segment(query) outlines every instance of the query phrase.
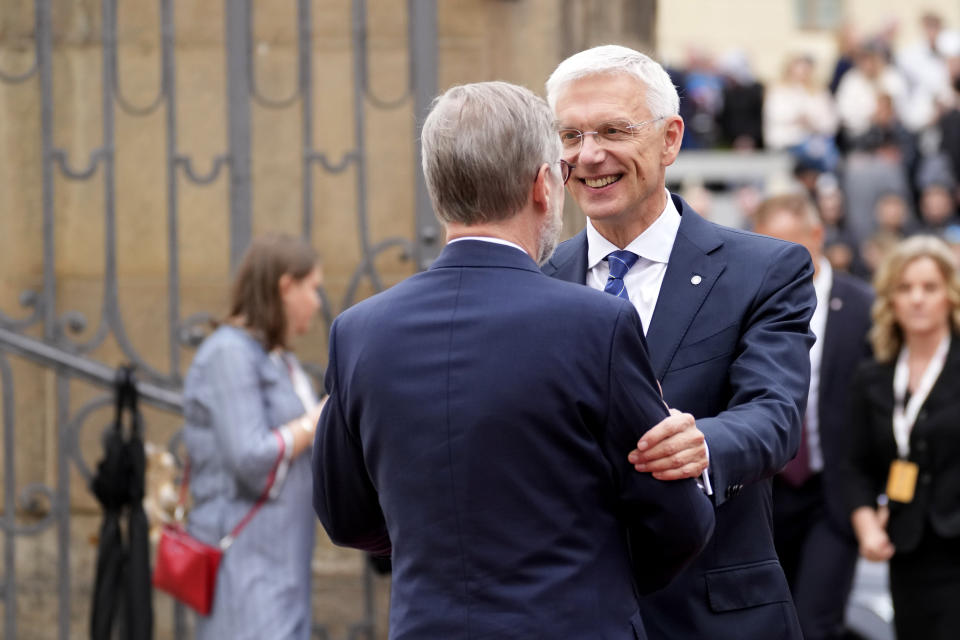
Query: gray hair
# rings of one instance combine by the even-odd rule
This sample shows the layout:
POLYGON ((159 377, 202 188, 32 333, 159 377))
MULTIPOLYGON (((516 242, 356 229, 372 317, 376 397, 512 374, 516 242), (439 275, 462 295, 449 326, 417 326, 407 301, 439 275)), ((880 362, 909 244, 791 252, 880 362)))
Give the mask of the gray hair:
POLYGON ((436 214, 441 221, 472 225, 508 219, 521 209, 526 202, 540 166, 547 162, 559 176, 560 141, 553 125, 552 114, 544 100, 525 88, 503 82, 484 82, 453 87, 434 100, 421 134, 423 171, 436 214))
POLYGON ((646 103, 652 117, 656 118, 679 114, 679 95, 669 76, 660 64, 644 54, 629 48, 617 45, 604 45, 582 51, 567 58, 556 68, 547 81, 546 85, 547 99, 551 109, 555 109, 559 93, 570 83, 588 76, 622 74, 634 77, 646 87, 646 103))

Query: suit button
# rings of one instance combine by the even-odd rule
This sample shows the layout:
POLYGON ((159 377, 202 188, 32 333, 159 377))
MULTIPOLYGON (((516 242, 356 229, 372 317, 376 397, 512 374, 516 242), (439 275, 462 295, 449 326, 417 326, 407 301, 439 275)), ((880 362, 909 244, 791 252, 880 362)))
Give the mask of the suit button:
POLYGON ((917 452, 922 452, 926 451, 927 446, 925 440, 920 440, 915 444, 915 448, 917 452))
POLYGON ((925 473, 921 475, 920 480, 923 485, 929 485, 932 480, 932 477, 930 473, 925 473))

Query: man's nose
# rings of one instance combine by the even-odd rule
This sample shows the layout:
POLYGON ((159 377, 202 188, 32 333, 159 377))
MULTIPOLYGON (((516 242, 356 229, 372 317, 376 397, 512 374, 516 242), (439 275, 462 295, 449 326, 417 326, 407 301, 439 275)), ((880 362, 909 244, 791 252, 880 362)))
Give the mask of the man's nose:
POLYGON ((579 155, 578 162, 583 163, 595 163, 601 161, 605 153, 605 149, 598 143, 597 134, 594 132, 583 134, 581 144, 579 155))

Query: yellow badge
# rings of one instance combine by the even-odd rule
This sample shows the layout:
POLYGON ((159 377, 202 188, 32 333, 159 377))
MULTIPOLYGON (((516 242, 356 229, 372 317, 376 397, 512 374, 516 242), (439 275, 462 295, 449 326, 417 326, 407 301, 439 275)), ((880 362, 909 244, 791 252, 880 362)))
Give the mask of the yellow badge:
POLYGON ((902 503, 910 503, 913 499, 917 481, 919 468, 916 463, 901 459, 897 459, 891 463, 886 490, 886 495, 890 500, 902 503))

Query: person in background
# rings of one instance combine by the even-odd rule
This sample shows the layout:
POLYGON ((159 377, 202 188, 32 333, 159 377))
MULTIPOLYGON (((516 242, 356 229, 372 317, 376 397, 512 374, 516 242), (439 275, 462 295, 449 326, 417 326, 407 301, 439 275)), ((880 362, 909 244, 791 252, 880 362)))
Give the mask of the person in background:
POLYGON ((921 187, 919 208, 924 232, 942 236, 946 228, 960 224, 960 217, 957 212, 952 183, 947 181, 930 181, 921 187))
POLYGON ((682 143, 684 150, 715 148, 720 140, 721 132, 718 121, 723 105, 723 96, 724 80, 717 68, 711 52, 697 44, 689 44, 686 53, 686 65, 678 83, 686 98, 682 107, 684 118, 690 124, 685 131, 682 143))
POLYGON ((960 216, 958 216, 956 198, 957 190, 951 162, 947 154, 939 153, 926 157, 920 164, 916 177, 917 187, 919 191, 918 206, 921 227, 925 233, 941 236, 948 227, 960 224, 960 216))
POLYGON ((907 97, 907 86, 902 76, 886 59, 886 51, 883 44, 877 38, 867 42, 856 52, 855 67, 844 74, 836 93, 836 103, 846 147, 852 145, 875 124, 880 96, 886 96, 890 103, 889 109, 899 122, 907 97))
POLYGON ((836 48, 838 55, 834 65, 828 87, 831 94, 835 94, 842 78, 848 71, 854 67, 854 59, 856 52, 859 48, 859 40, 853 25, 849 22, 844 22, 838 28, 835 34, 836 48))
POLYGON ((815 183, 814 198, 824 230, 823 249, 824 256, 828 259, 833 269, 841 272, 858 274, 862 272, 862 265, 853 238, 846 228, 846 200, 845 195, 840 188, 837 176, 832 173, 825 173, 820 175, 815 183))
POLYGON ((198 616, 196 630, 198 640, 243 639, 307 640, 311 634, 311 563, 316 525, 308 508, 312 486, 309 453, 321 407, 307 377, 290 348, 293 339, 307 332, 319 307, 320 273, 316 254, 307 242, 284 235, 270 235, 253 240, 238 268, 231 291, 229 316, 200 346, 186 376, 184 386, 184 441, 189 457, 192 504, 187 528, 195 538, 215 546, 246 516, 269 485, 269 497, 224 553, 218 572, 213 608, 209 616, 198 616))
POLYGON ((823 254, 824 229, 813 204, 804 194, 789 194, 766 199, 757 210, 755 232, 803 245, 810 253, 815 269, 813 280, 818 302, 810 326, 817 339, 810 351, 811 381, 799 453, 773 480, 774 541, 791 590, 805 640, 837 640, 843 636, 844 614, 857 560, 857 547, 841 497, 838 474, 849 408, 848 384, 859 363, 870 354, 867 339, 873 295, 868 285, 858 279, 833 270, 823 254))
POLYGON ((909 131, 918 132, 927 127, 935 124, 943 111, 952 107, 954 100, 949 68, 941 45, 942 37, 946 35, 942 17, 932 12, 925 12, 921 17, 922 40, 904 48, 896 56, 896 64, 907 84, 908 96, 901 118, 909 131))
POLYGON ((838 121, 832 98, 828 91, 816 83, 814 76, 814 59, 807 55, 794 55, 787 60, 781 80, 768 89, 763 103, 763 121, 764 139, 767 149, 787 150, 797 158, 803 158, 818 165, 821 171, 833 171, 837 166, 839 155, 833 139, 837 131, 838 121))
POLYGON ((859 138, 850 138, 851 149, 844 164, 843 179, 843 190, 846 201, 846 227, 852 239, 859 246, 877 230, 875 206, 880 197, 888 193, 897 193, 906 201, 912 201, 910 177, 916 156, 912 138, 896 120, 889 96, 882 94, 876 97, 873 121, 859 138))
POLYGON ((841 470, 843 497, 864 559, 888 562, 897 638, 941 640, 955 639, 960 625, 960 460, 960 344, 960 277, 954 255, 940 238, 921 234, 903 241, 886 257, 875 278, 876 301, 872 309, 873 325, 870 334, 875 359, 863 363, 853 379, 848 449, 841 470))
POLYGON ((710 223, 665 187, 666 168, 676 160, 684 133, 677 91, 661 66, 646 55, 625 47, 610 45, 579 52, 561 63, 547 81, 547 92, 564 146, 564 160, 576 165, 566 186, 588 219, 585 229, 562 245, 542 268, 550 276, 604 291, 611 277, 638 311, 652 361, 667 403, 679 412, 652 428, 629 455, 637 470, 663 480, 699 477, 712 496, 717 516, 717 531, 707 550, 668 587, 641 600, 640 610, 651 638, 800 639, 801 633, 786 581, 773 546, 769 479, 797 453, 809 384, 810 319, 815 304, 810 257, 800 246, 710 223))
POLYGON ((893 191, 880 194, 874 206, 875 231, 892 235, 900 239, 904 238, 915 233, 918 229, 915 216, 911 211, 907 200, 899 193, 893 191))
POLYGON ((747 54, 740 50, 732 50, 725 53, 721 58, 718 65, 724 79, 722 106, 718 119, 724 143, 738 151, 760 150, 763 146, 763 135, 761 123, 764 99, 764 86, 756 79, 747 54))
POLYGON ((894 191, 887 191, 878 197, 874 206, 874 216, 875 228, 867 238, 860 244, 860 253, 865 269, 865 274, 871 276, 875 273, 889 251, 902 240, 917 231, 918 227, 914 216, 911 212, 905 197, 894 191))

